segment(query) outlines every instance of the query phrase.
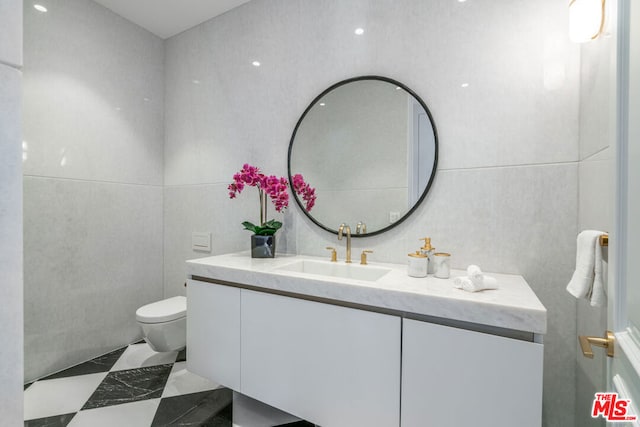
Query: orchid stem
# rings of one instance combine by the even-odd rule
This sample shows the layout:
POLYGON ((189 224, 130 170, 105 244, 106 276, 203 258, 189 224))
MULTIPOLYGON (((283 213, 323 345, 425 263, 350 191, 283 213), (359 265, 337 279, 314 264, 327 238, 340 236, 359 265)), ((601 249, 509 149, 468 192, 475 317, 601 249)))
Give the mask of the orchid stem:
POLYGON ((260 222, 261 226, 264 226, 267 221, 267 194, 261 189, 259 189, 260 207, 260 222))

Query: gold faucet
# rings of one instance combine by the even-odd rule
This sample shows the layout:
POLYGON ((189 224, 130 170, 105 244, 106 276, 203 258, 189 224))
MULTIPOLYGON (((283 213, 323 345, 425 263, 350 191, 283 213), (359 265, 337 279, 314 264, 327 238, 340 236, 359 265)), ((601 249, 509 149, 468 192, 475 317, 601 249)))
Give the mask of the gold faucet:
POLYGON ((367 231, 366 224, 360 221, 360 222, 357 223, 356 230, 356 234, 366 233, 367 231))
POLYGON ((344 223, 342 223, 339 228, 338 233, 338 240, 342 240, 343 236, 343 233, 346 233, 347 240, 346 243, 347 248, 346 249, 346 258, 345 262, 347 263, 351 263, 351 231, 349 226, 344 223))

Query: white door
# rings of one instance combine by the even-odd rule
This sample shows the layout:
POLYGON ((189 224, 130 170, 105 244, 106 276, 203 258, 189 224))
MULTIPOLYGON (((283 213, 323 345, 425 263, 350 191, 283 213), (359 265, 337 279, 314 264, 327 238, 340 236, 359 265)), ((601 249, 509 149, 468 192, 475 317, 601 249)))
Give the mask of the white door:
MULTIPOLYGON (((619 5, 618 87, 617 160, 617 200, 615 232, 609 246, 615 250, 615 275, 609 297, 609 315, 608 326, 615 334, 614 358, 610 359, 608 372, 609 390, 619 394, 619 399, 630 399, 630 415, 640 416, 640 332, 640 271, 636 270, 640 262, 640 3, 636 0, 620 0, 619 5)), ((623 425, 640 426, 640 419, 623 425)))

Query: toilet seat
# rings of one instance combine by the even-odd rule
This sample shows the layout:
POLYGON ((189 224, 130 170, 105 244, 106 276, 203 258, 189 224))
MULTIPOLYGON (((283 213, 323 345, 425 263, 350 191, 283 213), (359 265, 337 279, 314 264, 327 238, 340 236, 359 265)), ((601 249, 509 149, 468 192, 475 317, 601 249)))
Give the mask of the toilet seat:
POLYGON ((182 296, 178 296, 141 306, 136 312, 136 318, 138 322, 151 324, 167 322, 185 317, 187 308, 186 303, 186 297, 182 296))

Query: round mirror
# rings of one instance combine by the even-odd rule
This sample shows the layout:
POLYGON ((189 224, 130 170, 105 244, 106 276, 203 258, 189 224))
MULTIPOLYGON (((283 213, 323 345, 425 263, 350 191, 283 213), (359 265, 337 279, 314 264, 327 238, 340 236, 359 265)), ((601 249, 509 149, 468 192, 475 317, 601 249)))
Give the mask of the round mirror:
POLYGON ((315 191, 316 201, 312 210, 308 212, 303 201, 294 194, 295 199, 302 210, 315 224, 334 234, 342 223, 349 224, 353 236, 370 236, 384 232, 405 220, 426 196, 435 175, 438 154, 437 133, 433 119, 425 103, 412 91, 404 85, 392 79, 376 76, 363 76, 342 81, 330 87, 313 100, 301 116, 293 132, 288 151, 288 170, 290 182, 293 188, 293 177, 300 174, 315 191))

